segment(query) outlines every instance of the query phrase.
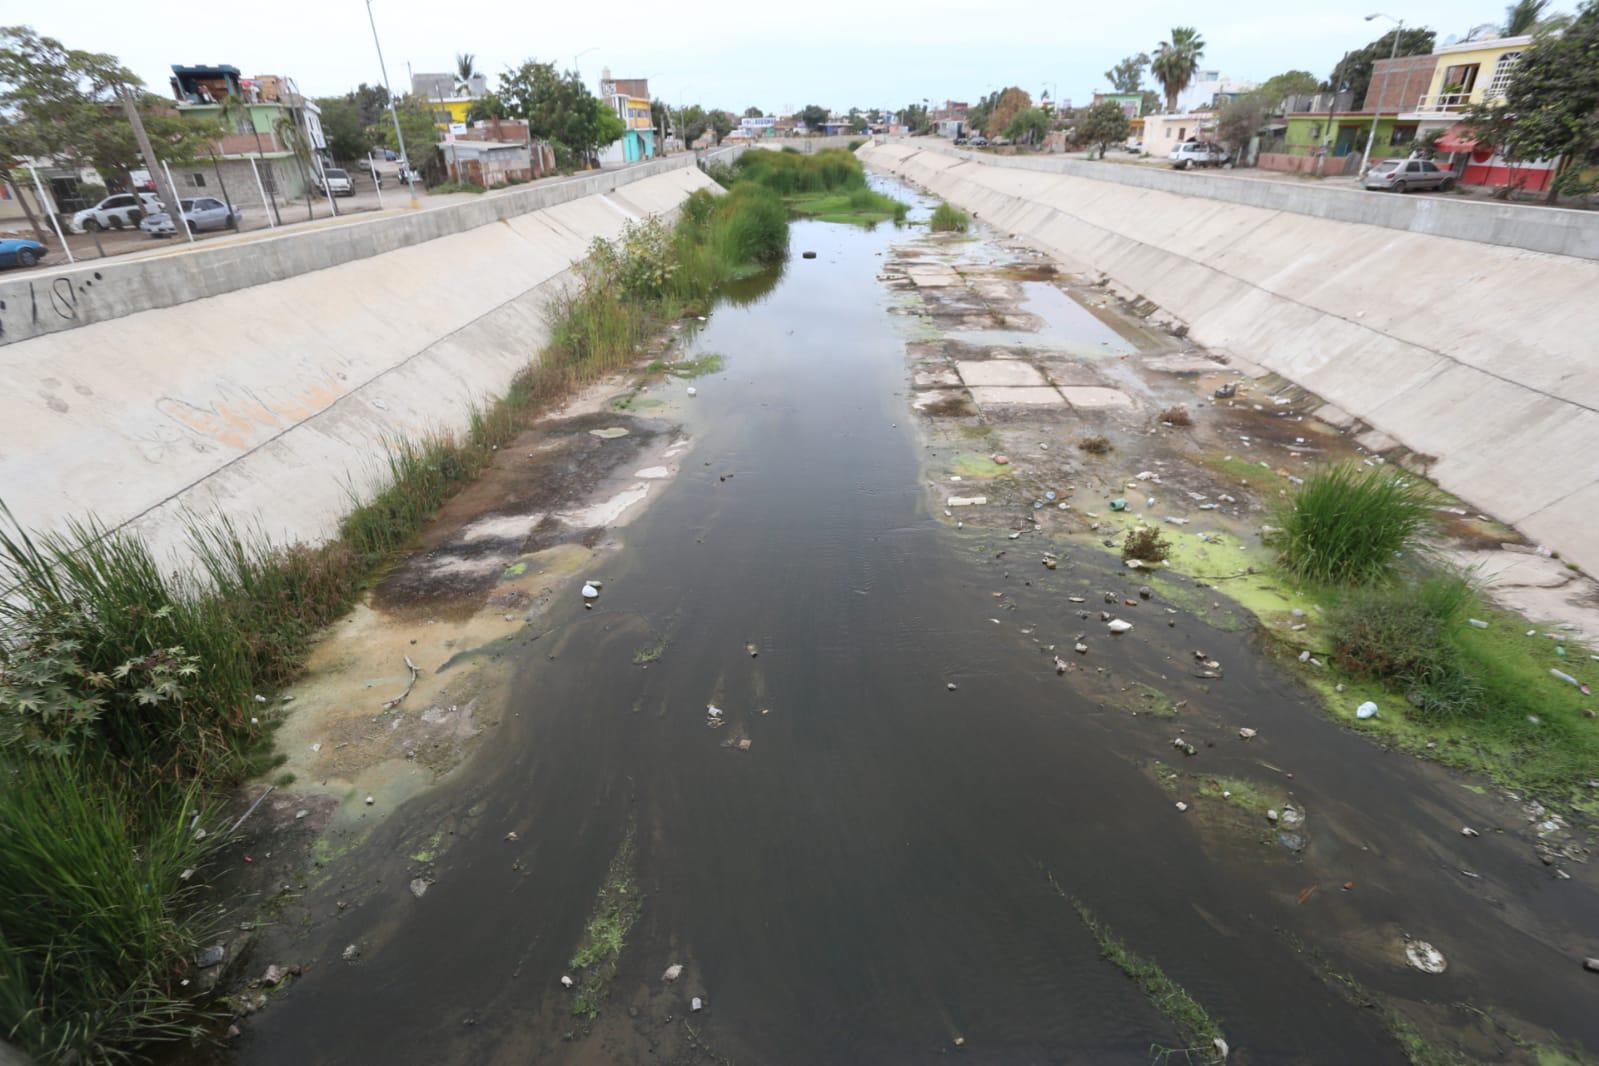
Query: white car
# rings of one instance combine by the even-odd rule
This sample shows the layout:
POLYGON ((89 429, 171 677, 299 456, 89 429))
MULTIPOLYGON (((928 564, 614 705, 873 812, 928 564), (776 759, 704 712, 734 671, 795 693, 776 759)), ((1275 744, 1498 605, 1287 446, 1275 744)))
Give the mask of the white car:
POLYGON ((318 192, 340 196, 353 196, 355 192, 353 182, 345 170, 337 168, 325 168, 320 173, 313 176, 313 182, 318 192))
POLYGON ((115 194, 108 196, 94 206, 75 213, 71 219, 70 228, 75 232, 86 232, 109 229, 137 228, 145 216, 159 212, 163 209, 158 196, 149 192, 115 194))
POLYGON ((1174 167, 1185 169, 1207 166, 1220 166, 1229 160, 1229 155, 1225 149, 1218 145, 1208 142, 1188 141, 1174 147, 1167 156, 1174 167))

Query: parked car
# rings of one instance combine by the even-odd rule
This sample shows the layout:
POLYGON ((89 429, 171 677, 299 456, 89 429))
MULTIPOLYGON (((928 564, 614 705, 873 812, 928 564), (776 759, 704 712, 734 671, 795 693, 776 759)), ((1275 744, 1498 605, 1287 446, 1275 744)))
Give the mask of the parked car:
POLYGON ((1188 141, 1174 147, 1167 156, 1174 167, 1182 169, 1207 166, 1219 166, 1228 161, 1230 157, 1226 150, 1220 146, 1209 142, 1188 141))
MULTIPOLYGON (((209 197, 180 200, 180 208, 191 229, 198 232, 211 230, 236 229, 242 217, 243 211, 236 207, 231 209, 222 201, 209 197)), ((178 231, 168 212, 162 211, 146 217, 140 225, 141 230, 153 237, 172 236, 178 231)))
POLYGON ((989 146, 989 140, 984 136, 980 134, 973 137, 969 140, 969 146, 980 148, 989 146))
POLYGON ((964 136, 957 136, 953 141, 954 145, 961 146, 968 144, 968 138, 964 136))
POLYGON ((1397 160, 1391 159, 1379 162, 1367 170, 1362 179, 1362 187, 1369 190, 1388 191, 1403 193, 1416 189, 1430 189, 1449 190, 1455 185, 1457 178, 1453 172, 1439 167, 1431 161, 1421 160, 1397 160))
POLYGON ((77 212, 71 217, 70 228, 75 232, 86 232, 94 230, 136 228, 144 217, 162 210, 161 202, 155 194, 150 192, 112 194, 93 206, 77 212))
POLYGON ((43 259, 47 253, 46 247, 40 242, 29 239, 0 239, 0 267, 31 267, 43 259))
POLYGON ((312 180, 318 192, 341 196, 353 196, 355 192, 353 182, 345 170, 337 168, 325 168, 318 174, 314 174, 312 180))
POLYGON ((388 149, 384 149, 384 157, 385 161, 392 162, 398 161, 398 153, 394 150, 388 149))
POLYGON ((1124 150, 1133 154, 1142 154, 1144 150, 1143 141, 1134 139, 1127 142, 1123 145, 1124 150))

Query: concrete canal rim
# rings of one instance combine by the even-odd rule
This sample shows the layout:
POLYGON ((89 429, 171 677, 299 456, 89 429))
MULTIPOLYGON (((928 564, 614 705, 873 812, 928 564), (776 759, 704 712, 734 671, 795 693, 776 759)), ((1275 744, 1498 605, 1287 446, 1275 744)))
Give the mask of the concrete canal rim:
MULTIPOLYGON (((471 406, 499 394, 544 345, 544 300, 596 237, 615 237, 630 220, 672 211, 694 190, 717 187, 684 156, 436 209, 156 259, 63 272, 69 290, 98 270, 105 276, 79 296, 69 325, 22 335, 9 324, 0 354, 0 418, 10 444, 0 455, 4 500, 25 528, 53 531, 87 515, 140 532, 162 558, 183 545, 185 510, 205 515, 219 508, 242 520, 256 519, 275 540, 317 542, 329 535, 350 505, 350 491, 367 492, 385 471, 386 440, 465 427, 471 406)), ((29 306, 25 280, 5 285, 7 316, 29 306)))
MULTIPOLYGON (((1206 176, 1206 183, 1229 182, 1227 201, 1205 195, 1211 186, 1194 183, 1194 196, 1163 188, 1188 175, 1149 175, 1145 168, 1028 158, 978 156, 932 145, 876 142, 858 152, 869 167, 899 175, 977 214, 982 221, 1035 243, 1076 270, 1106 275, 1117 288, 1150 301, 1186 325, 1197 343, 1259 364, 1298 383, 1423 456, 1436 457, 1426 471, 1439 484, 1590 571, 1599 570, 1599 467, 1586 458, 1599 453, 1599 366, 1591 360, 1591 339, 1599 329, 1599 261, 1397 228, 1406 219, 1381 216, 1386 224, 1368 225, 1305 213, 1294 197, 1340 195, 1336 190, 1307 190, 1289 183, 1206 176)), ((1505 222, 1497 218, 1478 235, 1508 239, 1505 222)), ((1541 208, 1521 208, 1536 226, 1541 208)))

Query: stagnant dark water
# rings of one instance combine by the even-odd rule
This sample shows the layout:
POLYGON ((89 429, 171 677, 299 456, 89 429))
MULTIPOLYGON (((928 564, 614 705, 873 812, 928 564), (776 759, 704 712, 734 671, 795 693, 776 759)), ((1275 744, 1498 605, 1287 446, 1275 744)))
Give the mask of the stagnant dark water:
POLYGON ((406 806, 351 858, 341 881, 369 886, 362 906, 310 929, 306 954, 321 962, 251 1025, 231 1058, 247 1063, 649 1061, 682 1045, 688 994, 708 999, 692 1027, 716 1053, 742 1063, 923 1062, 952 1052, 987 1062, 1150 1062, 1152 1047, 1180 1045, 1173 1028, 1111 964, 1046 873, 1169 973, 1219 1020, 1240 1062, 1403 1062, 1374 1010, 1353 1008, 1326 988, 1291 939, 1314 945, 1375 989, 1413 1001, 1489 1005, 1599 1048, 1595 987, 1572 962, 1574 931, 1599 929, 1593 894, 1576 882, 1553 884, 1525 845, 1459 839, 1461 791, 1443 773, 1380 749, 1320 718, 1298 686, 1237 635, 1151 613, 1113 643, 1065 597, 1127 586, 1110 563, 1081 557, 1052 574, 1002 536, 953 531, 927 511, 908 399, 904 341, 874 276, 899 232, 797 222, 792 263, 764 300, 716 311, 701 346, 727 355, 725 372, 701 380, 684 471, 625 533, 597 608, 558 607, 526 650, 510 717, 453 783, 406 806), (1170 673, 1163 687, 1213 719, 1217 747, 1201 751, 1204 772, 1269 778, 1257 758, 1286 770, 1310 815, 1310 848, 1300 858, 1252 838, 1219 844, 1176 810, 1145 768, 1171 752, 1172 726, 1101 705, 1086 679, 1057 677, 1036 644, 1063 642, 1094 629, 1090 659, 1124 680, 1170 673), (559 982, 612 856, 630 824, 637 826, 638 874, 647 899, 598 1030, 575 1040, 559 982), (406 847, 434 827, 453 833, 424 900, 406 891, 406 847), (1401 931, 1430 939, 1450 954, 1450 972, 1434 977, 1404 969, 1391 946, 1401 931), (1228 675, 1206 694, 1182 667, 1196 646, 1223 660, 1228 675), (671 639, 660 661, 642 670, 632 656, 663 632, 671 639), (1223 743, 1243 723, 1258 729, 1270 748, 1223 743), (683 982, 663 992, 659 974, 673 961, 686 964, 683 982), (706 703, 726 709, 732 726, 707 729, 706 703), (338 961, 347 942, 363 944, 358 964, 338 961), (1491 888, 1459 882, 1467 862, 1491 888), (734 734, 752 739, 748 752, 722 746, 734 734))

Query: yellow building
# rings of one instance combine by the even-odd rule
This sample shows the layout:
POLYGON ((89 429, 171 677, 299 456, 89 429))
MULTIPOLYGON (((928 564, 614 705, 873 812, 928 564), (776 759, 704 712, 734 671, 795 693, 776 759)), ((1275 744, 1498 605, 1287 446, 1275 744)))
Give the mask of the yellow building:
POLYGON ((474 104, 478 102, 477 98, 469 96, 452 96, 441 98, 429 98, 425 104, 433 114, 438 128, 447 131, 453 126, 467 125, 469 113, 474 104))
POLYGON ((1524 50, 1534 40, 1530 35, 1479 41, 1471 41, 1441 46, 1435 53, 1437 63, 1427 95, 1418 103, 1417 113, 1443 115, 1463 113, 1472 106, 1501 100, 1514 74, 1515 66, 1524 50))

